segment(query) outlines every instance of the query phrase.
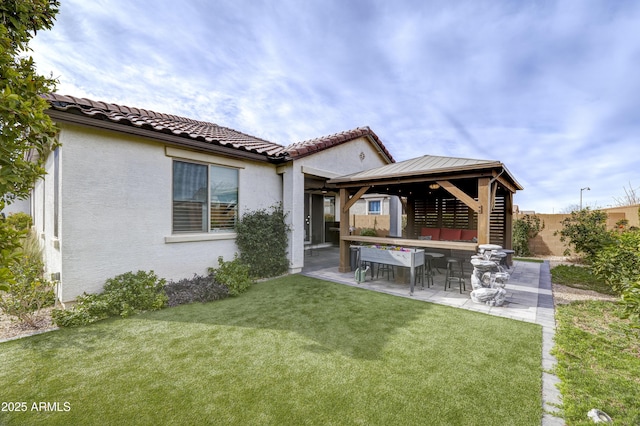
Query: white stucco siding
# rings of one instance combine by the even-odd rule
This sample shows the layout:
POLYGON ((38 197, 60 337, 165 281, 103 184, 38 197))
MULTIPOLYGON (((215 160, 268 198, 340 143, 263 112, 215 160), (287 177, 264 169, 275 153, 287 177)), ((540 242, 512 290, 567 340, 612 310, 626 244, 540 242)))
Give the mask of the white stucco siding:
POLYGON ((296 165, 313 167, 319 169, 343 175, 359 172, 387 164, 383 158, 366 138, 363 137, 338 145, 299 159, 294 162, 296 165))
MULTIPOLYGON (((158 276, 169 279, 178 279, 206 273, 207 266, 217 266, 218 255, 231 260, 237 250, 232 233, 215 240, 180 242, 170 242, 172 235, 172 156, 167 155, 166 145, 144 139, 110 132, 65 125, 62 132, 63 155, 61 156, 63 173, 61 225, 62 279, 62 301, 72 300, 84 292, 100 292, 106 279, 127 271, 154 270, 158 276)), ((239 174, 239 203, 241 212, 267 207, 281 200, 281 180, 272 165, 243 161, 239 174)), ((205 159, 224 164, 237 161, 208 155, 205 159)))
POLYGON ((328 177, 322 173, 341 176, 381 166, 387 163, 370 142, 366 138, 363 137, 338 145, 293 161, 285 167, 279 168, 283 175, 284 185, 283 207, 288 216, 287 220, 291 229, 289 235, 289 255, 291 273, 299 272, 304 264, 304 174, 303 169, 313 170, 322 177, 328 177))

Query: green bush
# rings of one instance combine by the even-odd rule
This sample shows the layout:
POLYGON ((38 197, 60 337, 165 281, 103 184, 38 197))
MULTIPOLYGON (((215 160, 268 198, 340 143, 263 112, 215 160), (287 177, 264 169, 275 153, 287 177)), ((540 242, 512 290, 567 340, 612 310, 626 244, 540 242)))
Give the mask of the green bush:
POLYGON ((0 309, 8 315, 15 317, 32 327, 35 327, 41 309, 51 306, 55 303, 54 285, 55 284, 43 278, 43 264, 40 258, 31 255, 23 254, 18 261, 11 264, 10 269, 13 278, 12 282, 8 285, 8 290, 0 298, 0 309))
MULTIPOLYGON (((54 283, 43 278, 44 264, 42 258, 42 251, 36 235, 32 232, 28 232, 24 229, 19 229, 20 223, 25 224, 26 222, 22 220, 12 223, 7 220, 11 224, 8 229, 15 231, 18 238, 19 243, 5 259, 11 259, 5 270, 4 293, 0 299, 0 310, 4 311, 7 315, 12 316, 34 328, 41 309, 51 306, 55 303, 54 283)), ((8 216, 11 217, 23 217, 23 214, 8 216)))
POLYGON ((377 235, 377 231, 373 228, 362 228, 360 231, 360 236, 367 236, 376 237, 377 235))
POLYGON ((513 247, 516 256, 531 256, 531 252, 529 248, 529 240, 535 237, 538 233, 544 229, 545 225, 538 216, 526 214, 522 219, 516 219, 513 223, 513 247))
POLYGON ((595 257, 593 264, 593 269, 596 274, 601 277, 620 295, 625 308, 626 315, 632 318, 637 322, 640 318, 640 230, 632 230, 619 233, 612 233, 612 243, 599 252, 595 257))
MULTIPOLYGON (((560 235, 560 241, 570 246, 572 246, 576 254, 584 256, 584 260, 588 263, 592 262, 597 254, 612 242, 613 232, 606 229, 607 213, 597 210, 591 211, 588 207, 579 211, 572 212, 570 217, 566 218, 561 222, 563 227, 560 231, 554 232, 554 235, 560 235)), ((570 255, 570 251, 568 247, 563 254, 570 255)))
POLYGON ((640 327, 640 280, 638 280, 629 283, 624 289, 621 297, 625 312, 625 316, 633 321, 636 327, 640 327))
POLYGON ((8 216, 6 220, 8 224, 18 230, 25 231, 30 229, 32 225, 32 219, 30 215, 22 212, 13 213, 8 216))
POLYGON ((110 309, 111 315, 119 315, 123 317, 127 317, 134 314, 145 311, 162 309, 167 304, 167 297, 163 290, 167 280, 158 278, 153 271, 147 272, 141 270, 136 273, 128 272, 107 280, 105 285, 103 294, 110 309))
POLYGON ((87 325, 109 317, 111 311, 107 302, 101 294, 85 294, 76 298, 76 304, 69 309, 54 309, 52 312, 52 319, 54 323, 60 327, 72 327, 76 326, 87 325))
POLYGON ((233 261, 226 261, 221 257, 218 258, 219 268, 209 268, 209 272, 214 278, 216 282, 223 285, 228 288, 228 294, 231 296, 236 296, 246 291, 253 283, 250 274, 250 268, 245 264, 236 256, 233 261))
POLYGON ((187 278, 176 281, 169 282, 165 287, 165 292, 168 297, 168 305, 172 307, 196 302, 206 302, 223 299, 227 297, 229 293, 228 288, 224 285, 216 283, 213 275, 201 276, 195 275, 191 278, 187 278))
POLYGON ((85 325, 112 316, 127 317, 141 312, 161 309, 166 306, 168 299, 164 291, 166 280, 158 278, 153 271, 148 272, 140 271, 136 273, 128 272, 107 280, 103 292, 99 294, 84 294, 78 297, 74 306, 67 310, 54 310, 51 315, 55 323, 60 326, 72 326, 85 325))
POLYGON ((288 232, 289 228, 285 221, 286 216, 280 204, 268 210, 259 210, 245 213, 239 221, 236 229, 237 235, 236 242, 240 255, 240 261, 249 266, 251 277, 270 277, 283 274, 288 270, 289 264, 287 257, 288 232))
POLYGON ((618 294, 622 294, 622 292, 627 285, 640 279, 640 231, 629 231, 620 233, 611 233, 611 243, 602 249, 594 256, 593 265, 593 269, 596 274, 607 281, 607 282, 618 294))
POLYGON ((15 226, 2 216, 0 216, 0 290, 4 291, 8 291, 11 284, 15 282, 13 274, 11 271, 11 265, 15 263, 19 260, 19 252, 24 238, 27 234, 27 230, 20 230, 15 228, 15 226))

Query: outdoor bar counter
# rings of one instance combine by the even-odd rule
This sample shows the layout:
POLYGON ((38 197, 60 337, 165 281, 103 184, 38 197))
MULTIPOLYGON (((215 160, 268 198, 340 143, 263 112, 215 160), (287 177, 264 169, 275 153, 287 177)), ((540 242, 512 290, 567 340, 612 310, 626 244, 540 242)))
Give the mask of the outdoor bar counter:
POLYGON ((341 237, 341 240, 345 241, 366 243, 371 244, 392 245, 409 247, 432 248, 450 250, 457 250, 477 252, 478 244, 473 242, 446 241, 436 240, 428 240, 410 239, 390 237, 373 237, 349 235, 341 237))
MULTIPOLYGON (((370 261, 378 263, 384 263, 399 266, 410 267, 411 273, 410 290, 410 294, 413 295, 415 283, 415 268, 424 264, 424 248, 476 252, 478 247, 477 243, 469 242, 429 240, 407 239, 402 238, 382 237, 350 236, 340 238, 344 241, 386 246, 395 246, 401 248, 414 249, 418 248, 419 253, 421 258, 418 262, 415 256, 415 252, 410 258, 411 262, 407 264, 403 264, 398 259, 386 260, 378 256, 371 258, 364 256, 360 253, 358 257, 359 268, 361 261, 370 261)), ((372 249, 363 247, 370 255, 375 253, 376 249, 372 249)))

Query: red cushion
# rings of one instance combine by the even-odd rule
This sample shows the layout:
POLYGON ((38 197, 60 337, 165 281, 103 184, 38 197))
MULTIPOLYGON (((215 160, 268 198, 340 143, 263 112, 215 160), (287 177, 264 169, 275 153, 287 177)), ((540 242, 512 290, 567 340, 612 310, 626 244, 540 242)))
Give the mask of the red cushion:
POLYGON ((432 241, 433 240, 439 240, 440 238, 440 232, 441 232, 440 228, 424 228, 424 226, 421 230, 421 236, 431 236, 432 241))
POLYGON ((461 240, 461 235, 462 229, 442 228, 440 234, 440 238, 441 240, 450 241, 454 241, 461 240))
POLYGON ((464 241, 470 241, 477 237, 477 230, 473 230, 463 229, 461 233, 461 237, 460 239, 464 241))

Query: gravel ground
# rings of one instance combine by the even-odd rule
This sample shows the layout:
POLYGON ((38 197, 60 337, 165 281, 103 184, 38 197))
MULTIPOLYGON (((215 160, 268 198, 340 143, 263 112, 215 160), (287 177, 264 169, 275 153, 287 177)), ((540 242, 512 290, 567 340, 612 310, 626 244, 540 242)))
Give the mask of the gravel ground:
POLYGON ((50 313, 53 308, 48 308, 42 310, 36 321, 36 326, 35 328, 23 323, 18 322, 1 312, 0 313, 0 342, 4 340, 27 336, 32 334, 36 334, 56 328, 55 324, 52 323, 50 313))

